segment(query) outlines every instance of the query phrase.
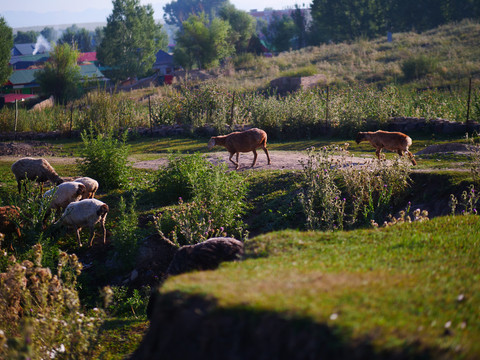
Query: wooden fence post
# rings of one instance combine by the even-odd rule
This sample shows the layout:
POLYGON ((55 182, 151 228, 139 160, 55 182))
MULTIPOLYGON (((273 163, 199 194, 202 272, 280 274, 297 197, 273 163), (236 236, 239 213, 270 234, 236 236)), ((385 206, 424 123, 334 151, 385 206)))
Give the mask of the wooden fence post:
POLYGON ((152 122, 151 105, 151 99, 150 101, 151 95, 148 95, 148 99, 149 113, 150 130, 150 135, 153 136, 153 127, 152 122))
POLYGON ((233 95, 232 103, 231 108, 230 124, 233 125, 234 116, 234 112, 235 98, 236 93, 234 90, 233 95))
POLYGON ((471 76, 469 79, 469 87, 468 91, 467 106, 466 123, 468 126, 469 120, 470 106, 471 96, 472 78, 471 76))
POLYGON ((18 119, 18 106, 17 99, 15 99, 15 115, 14 132, 14 140, 16 140, 17 123, 18 119))
POLYGON ((327 86, 326 91, 326 112, 325 117, 326 123, 326 127, 328 127, 329 113, 329 86, 327 86))

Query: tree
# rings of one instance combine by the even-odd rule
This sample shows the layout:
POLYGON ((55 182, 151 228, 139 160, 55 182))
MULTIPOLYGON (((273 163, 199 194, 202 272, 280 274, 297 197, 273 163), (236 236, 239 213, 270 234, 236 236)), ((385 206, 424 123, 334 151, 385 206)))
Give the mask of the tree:
POLYGON ((52 27, 46 27, 39 33, 49 42, 55 41, 57 37, 57 31, 52 27))
POLYGON ((273 20, 269 23, 267 27, 263 32, 265 34, 266 40, 272 47, 276 51, 287 51, 292 47, 292 43, 295 37, 295 24, 292 18, 288 16, 284 15, 282 16, 274 15, 273 20))
POLYGON ((14 38, 14 43, 17 44, 35 43, 37 38, 38 33, 32 30, 31 30, 26 32, 22 31, 18 31, 14 38))
POLYGON ((56 46, 50 54, 50 60, 46 63, 44 68, 35 72, 35 76, 36 80, 40 86, 42 93, 46 95, 53 95, 57 103, 65 103, 79 95, 78 86, 81 79, 79 66, 77 64, 77 60, 79 53, 76 49, 65 43, 56 46))
POLYGON ((13 39, 13 33, 11 28, 7 24, 4 18, 0 16, 0 85, 4 84, 8 79, 12 72, 12 69, 9 65, 11 54, 11 50, 14 44, 13 39))
POLYGON ((62 44, 67 43, 72 46, 76 46, 79 51, 84 52, 91 52, 94 48, 92 44, 92 37, 90 33, 84 28, 79 28, 75 25, 71 25, 73 26, 68 27, 62 35, 60 39, 58 40, 58 44, 62 44))
POLYGON ((305 16, 301 9, 296 5, 295 4, 295 9, 292 13, 291 16, 293 21, 295 25, 296 41, 297 45, 296 48, 298 49, 302 48, 306 46, 306 33, 307 21, 305 16))
POLYGON ((104 36, 100 44, 97 49, 97 58, 102 64, 111 68, 111 70, 105 71, 106 75, 115 81, 117 81, 131 77, 144 76, 151 68, 156 59, 156 52, 160 49, 165 49, 168 44, 168 37, 165 31, 163 31, 161 24, 156 24, 153 17, 154 12, 151 5, 140 6, 140 0, 113 0, 113 12, 107 19, 107 24, 104 30, 104 36))
POLYGON ((216 17, 220 8, 228 2, 228 0, 177 0, 169 3, 164 6, 164 19, 167 24, 181 27, 183 22, 187 20, 192 15, 199 15, 203 12, 212 18, 216 17))
POLYGON ((227 3, 219 10, 219 17, 229 23, 231 27, 230 38, 230 42, 234 44, 237 53, 244 52, 246 51, 251 37, 255 34, 256 20, 245 11, 237 10, 234 5, 227 3))
POLYGON ((104 31, 104 27, 96 27, 94 32, 93 41, 95 48, 98 48, 99 44, 101 44, 102 41, 104 37, 105 32, 104 31))
POLYGON ((192 15, 183 23, 182 29, 177 32, 176 45, 174 52, 174 60, 186 69, 191 69, 195 65, 202 69, 208 69, 219 65, 220 60, 234 53, 234 46, 229 41, 229 33, 231 28, 229 23, 219 18, 215 18, 210 22, 203 12, 200 16, 192 15))

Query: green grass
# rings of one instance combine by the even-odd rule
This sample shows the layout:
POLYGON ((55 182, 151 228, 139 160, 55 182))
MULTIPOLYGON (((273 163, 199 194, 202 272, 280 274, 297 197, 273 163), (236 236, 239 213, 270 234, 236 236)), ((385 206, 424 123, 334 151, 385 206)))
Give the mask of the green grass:
POLYGON ((223 264, 218 271, 197 272, 170 278, 161 289, 162 294, 177 291, 187 294, 198 294, 215 298, 220 309, 240 307, 259 312, 289 313, 291 317, 305 317, 316 323, 322 323, 342 329, 351 342, 368 336, 379 349, 395 348, 418 342, 423 346, 447 351, 449 358, 457 355, 457 348, 468 358, 480 357, 480 326, 477 315, 480 302, 480 264, 478 260, 480 253, 480 223, 477 216, 435 218, 429 222, 399 225, 383 229, 331 233, 287 231, 266 234, 255 238, 246 243, 247 261, 223 264), (332 320, 331 314, 337 314, 337 319, 332 320), (464 297, 463 301, 457 300, 460 295, 464 297))
MULTIPOLYGON (((295 231, 304 225, 303 215, 298 207, 299 173, 285 171, 241 172, 249 184, 246 223, 253 239, 247 242, 247 260, 240 263, 222 265, 219 271, 190 274, 170 279, 162 292, 178 290, 189 294, 198 293, 219 299, 221 309, 228 309, 238 313, 238 308, 259 313, 271 312, 304 318, 315 324, 325 324, 340 331, 347 344, 364 337, 372 338, 376 346, 382 349, 404 347, 417 341, 426 346, 443 349, 452 354, 457 345, 472 358, 480 355, 480 347, 473 339, 479 336, 480 329, 475 315, 479 305, 479 224, 478 217, 450 217, 434 219, 428 223, 398 226, 385 229, 330 233, 295 231), (450 329, 452 335, 444 336, 444 324, 452 321, 450 329), (456 301, 459 294, 466 296, 463 302, 456 301), (332 314, 338 314, 338 320, 329 320, 332 314)), ((428 172, 414 173, 414 182, 406 199, 425 204, 447 198, 451 193, 460 194, 471 181, 469 173, 443 171, 464 160, 463 156, 449 155, 430 158, 417 158, 420 170, 429 168, 428 172)), ((139 344, 147 326, 146 320, 125 317, 108 320, 102 333, 98 358, 117 359, 130 354, 139 344)), ((206 151, 206 138, 140 138, 130 142, 132 157, 138 160, 155 159, 175 150, 187 155, 191 151, 206 151)), ((367 143, 357 144, 350 138, 319 138, 301 141, 269 141, 270 150, 301 151, 311 146, 317 147, 348 142, 353 155, 374 156, 374 149, 367 143)), ((141 184, 136 210, 142 215, 162 211, 155 193, 145 184, 153 172, 136 169, 133 178, 141 184)), ((10 169, 12 161, 0 160, 0 205, 7 204, 12 191, 16 192, 16 183, 10 169)), ((99 197, 111 206, 107 229, 114 227, 119 216, 117 206, 119 198, 127 194, 118 190, 105 193, 100 188, 99 197)), ((460 137, 433 137, 418 134, 414 136, 413 152, 435 143, 465 141, 460 137)), ((66 155, 76 154, 81 146, 81 140, 56 141, 54 145, 66 155)), ((74 165, 51 161, 60 176, 81 176, 74 165)), ((67 236, 72 250, 77 245, 73 236, 67 236)), ((387 158, 397 157, 394 153, 386 152, 387 158)))

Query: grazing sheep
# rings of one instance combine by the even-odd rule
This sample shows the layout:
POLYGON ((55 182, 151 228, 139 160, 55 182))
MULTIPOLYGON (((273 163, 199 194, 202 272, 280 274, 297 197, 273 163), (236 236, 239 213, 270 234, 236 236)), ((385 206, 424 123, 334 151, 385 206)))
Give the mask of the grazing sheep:
MULTIPOLYGON (((0 233, 7 235, 14 233, 21 237, 20 227, 19 229, 18 223, 20 216, 19 208, 15 206, 2 206, 0 209, 0 233)), ((13 250, 12 244, 10 244, 10 249, 13 250)))
POLYGON ((388 150, 395 151, 402 157, 405 151, 408 155, 413 165, 417 164, 412 153, 408 150, 412 143, 412 139, 408 136, 400 132, 390 132, 379 130, 375 132, 360 132, 357 134, 356 143, 358 144, 363 141, 369 141, 376 149, 376 155, 380 160, 380 155, 383 148, 388 150))
MULTIPOLYGON (((15 176, 17 181, 18 187, 18 192, 21 193, 21 181, 26 179, 31 180, 35 180, 41 184, 41 190, 43 193, 43 183, 49 180, 57 185, 61 184, 63 181, 48 162, 48 161, 42 158, 37 159, 33 158, 27 157, 18 160, 10 167, 15 176)), ((26 185, 25 188, 26 191, 26 185)))
POLYGON ((89 177, 82 177, 74 180, 74 182, 77 182, 81 183, 85 186, 85 190, 83 194, 82 195, 82 199, 89 199, 94 198, 96 191, 98 190, 99 184, 97 181, 89 177))
POLYGON ((255 165, 257 157, 256 149, 261 147, 267 155, 268 163, 270 165, 270 159, 268 151, 266 147, 267 139, 267 135, 265 131, 257 128, 253 128, 248 130, 240 132, 234 132, 227 135, 211 137, 208 143, 208 149, 212 149, 216 145, 220 145, 225 147, 229 151, 230 155, 229 160, 235 165, 237 170, 239 167, 239 152, 248 152, 253 151, 254 155, 254 159, 251 168, 255 165), (236 155, 236 163, 231 159, 235 153, 236 155))
POLYGON ((76 182, 64 182, 56 187, 51 189, 44 193, 43 198, 52 197, 50 208, 47 212, 46 217, 50 214, 51 210, 56 210, 57 212, 66 208, 70 203, 75 202, 81 199, 86 187, 82 183, 76 182))
POLYGON ((94 231, 95 224, 100 223, 103 231, 103 242, 105 245, 106 239, 105 219, 109 210, 108 205, 96 199, 86 199, 70 203, 66 208, 61 218, 56 222, 69 226, 74 227, 79 246, 82 246, 80 238, 80 232, 83 227, 88 227, 90 230, 90 246, 92 246, 95 232, 94 231))

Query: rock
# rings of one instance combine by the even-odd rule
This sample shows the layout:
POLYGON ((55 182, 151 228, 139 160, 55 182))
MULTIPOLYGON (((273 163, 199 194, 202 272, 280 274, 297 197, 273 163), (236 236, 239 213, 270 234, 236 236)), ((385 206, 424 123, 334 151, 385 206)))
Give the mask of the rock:
POLYGON ((212 238, 198 244, 183 246, 176 252, 174 257, 167 270, 167 275, 176 275, 195 270, 212 270, 217 268, 222 261, 233 261, 241 258, 244 252, 244 247, 242 242, 233 238, 219 237, 217 238, 212 238))

